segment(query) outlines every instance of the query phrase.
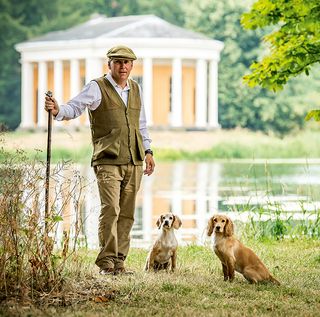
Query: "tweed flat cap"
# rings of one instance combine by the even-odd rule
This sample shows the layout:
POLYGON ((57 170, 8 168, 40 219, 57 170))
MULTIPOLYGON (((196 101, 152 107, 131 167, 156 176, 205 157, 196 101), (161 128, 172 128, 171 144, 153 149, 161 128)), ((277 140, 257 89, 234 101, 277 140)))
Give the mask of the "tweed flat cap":
POLYGON ((107 53, 107 57, 110 59, 121 59, 136 60, 137 58, 133 51, 129 47, 123 46, 119 45, 121 46, 116 46, 111 48, 107 53))

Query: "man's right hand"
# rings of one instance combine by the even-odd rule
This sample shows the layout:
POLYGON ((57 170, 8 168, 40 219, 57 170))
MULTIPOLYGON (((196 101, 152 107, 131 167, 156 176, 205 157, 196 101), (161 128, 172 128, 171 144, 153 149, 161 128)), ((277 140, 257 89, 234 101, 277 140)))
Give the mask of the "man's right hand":
POLYGON ((55 116, 59 113, 59 107, 57 102, 55 98, 46 96, 45 99, 45 110, 47 111, 51 110, 52 115, 55 116))

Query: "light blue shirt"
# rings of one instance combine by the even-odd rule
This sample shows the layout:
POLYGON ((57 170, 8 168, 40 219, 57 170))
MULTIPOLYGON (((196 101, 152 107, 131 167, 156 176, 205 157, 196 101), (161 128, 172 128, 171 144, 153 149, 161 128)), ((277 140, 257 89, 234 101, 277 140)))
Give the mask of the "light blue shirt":
MULTIPOLYGON (((96 81, 91 81, 87 84, 86 84, 80 93, 65 104, 62 104, 60 107, 59 112, 54 119, 60 121, 73 119, 79 117, 85 110, 87 108, 92 111, 98 108, 100 104, 102 98, 100 89, 96 81)), ((142 95, 141 87, 139 86, 140 95, 141 103, 141 108, 139 122, 139 127, 142 137, 145 150, 150 148, 150 144, 152 141, 149 136, 147 128, 145 110, 142 95)), ((115 82, 110 73, 105 76, 113 86, 127 107, 128 96, 130 89, 128 82, 123 89, 115 82)))

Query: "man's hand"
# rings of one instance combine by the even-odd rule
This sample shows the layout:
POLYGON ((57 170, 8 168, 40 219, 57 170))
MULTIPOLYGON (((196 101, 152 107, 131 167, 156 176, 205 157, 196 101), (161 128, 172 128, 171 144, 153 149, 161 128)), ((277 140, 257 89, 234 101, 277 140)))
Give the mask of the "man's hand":
POLYGON ((52 115, 55 116, 59 113, 59 107, 57 102, 55 98, 46 96, 45 99, 45 110, 47 111, 51 110, 52 115))
POLYGON ((155 167, 155 163, 152 155, 150 154, 146 154, 145 159, 146 167, 144 171, 144 175, 146 175, 150 176, 153 172, 155 167))

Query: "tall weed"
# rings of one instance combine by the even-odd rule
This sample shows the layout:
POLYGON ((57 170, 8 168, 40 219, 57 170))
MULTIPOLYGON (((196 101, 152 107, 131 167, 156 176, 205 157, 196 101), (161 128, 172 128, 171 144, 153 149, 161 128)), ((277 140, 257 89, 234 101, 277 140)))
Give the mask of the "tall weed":
POLYGON ((45 199, 44 195, 45 181, 45 164, 36 160, 28 160, 24 152, 18 149, 13 155, 1 147, 0 152, 1 161, 0 170, 0 295, 1 299, 16 297, 23 299, 32 298, 43 292, 50 292, 61 289, 64 282, 64 269, 69 256, 76 249, 82 225, 81 216, 79 212, 82 198, 83 181, 78 173, 71 171, 71 165, 65 162, 56 165, 52 168, 50 180, 49 214, 47 219, 44 219, 44 211, 45 199), (66 210, 70 210, 71 205, 72 214, 66 215, 66 210), (44 230, 46 222, 48 230, 44 230), (58 242, 62 244, 57 248, 58 242))

